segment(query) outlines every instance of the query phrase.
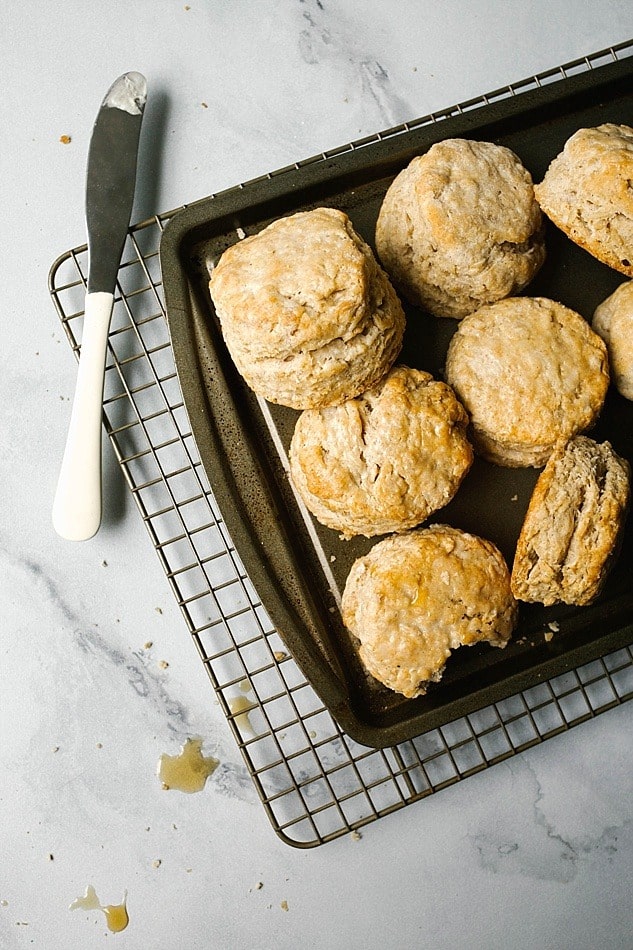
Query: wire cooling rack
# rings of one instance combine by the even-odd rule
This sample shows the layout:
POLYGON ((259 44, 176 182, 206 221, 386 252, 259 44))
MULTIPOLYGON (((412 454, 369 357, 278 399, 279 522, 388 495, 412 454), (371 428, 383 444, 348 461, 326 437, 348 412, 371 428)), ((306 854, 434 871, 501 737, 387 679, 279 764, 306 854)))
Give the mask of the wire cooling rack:
MULTIPOLYGON (((378 750, 361 746, 341 731, 284 647, 240 561, 214 499, 194 443, 175 368, 162 296, 159 249, 162 230, 173 211, 130 228, 119 274, 108 348, 104 395, 104 424, 124 475, 273 828, 283 841, 297 847, 313 847, 348 833, 567 730, 633 697, 633 654, 631 645, 390 749, 378 750)), ((51 267, 48 288, 73 350, 79 356, 88 260, 85 245, 63 254, 51 267)), ((429 123, 633 54, 632 40, 377 136, 398 135, 421 123, 429 123)), ((271 174, 283 174, 341 152, 337 149, 271 174)), ((373 137, 345 146, 350 150, 377 140, 373 137)))

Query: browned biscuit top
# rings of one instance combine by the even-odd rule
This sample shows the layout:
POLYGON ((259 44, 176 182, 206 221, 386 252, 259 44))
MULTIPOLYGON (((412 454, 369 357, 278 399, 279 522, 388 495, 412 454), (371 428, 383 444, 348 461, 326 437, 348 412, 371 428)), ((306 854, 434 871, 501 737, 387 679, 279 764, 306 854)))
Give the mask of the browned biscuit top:
POLYGON ((541 212, 535 198, 531 176, 514 153, 504 146, 464 139, 447 139, 433 145, 426 154, 417 157, 394 179, 382 203, 376 229, 376 246, 379 257, 398 288, 412 302, 437 315, 460 318, 481 306, 517 292, 525 287, 542 264, 545 256, 541 212))
POLYGON ((473 452, 466 434, 468 416, 450 387, 425 372, 398 365, 384 379, 362 395, 339 406, 304 411, 297 421, 290 448, 291 477, 306 505, 320 522, 340 532, 347 538, 360 534, 370 536, 415 527, 451 500, 472 462, 473 452))
POLYGON ((594 423, 602 407, 609 383, 607 352, 604 343, 581 316, 563 305, 545 298, 513 297, 481 309, 461 322, 449 345, 446 363, 446 377, 470 414, 475 448, 492 461, 505 465, 543 465, 556 443, 586 429, 594 423))
POLYGON ((445 525, 435 525, 382 540, 352 566, 344 591, 342 609, 344 623, 359 642, 360 657, 369 673, 383 684, 407 697, 423 695, 431 682, 439 681, 451 652, 461 646, 485 641, 494 646, 504 647, 511 635, 517 620, 517 605, 511 592, 509 571, 498 549, 489 541, 445 525))
POLYGON ((227 249, 212 272, 209 287, 227 346, 240 373, 256 393, 271 401, 298 408, 335 404, 362 391, 380 378, 390 368, 400 350, 404 329, 404 315, 399 299, 369 247, 355 231, 347 215, 335 209, 319 208, 276 220, 266 228, 227 249))
POLYGON ((592 328, 604 341, 607 347, 612 380, 619 393, 629 400, 633 400, 633 281, 625 281, 595 309, 592 321, 592 328))
POLYGON ((633 129, 629 126, 606 123, 596 127, 579 129, 567 141, 561 153, 552 161, 541 183, 535 186, 535 193, 540 206, 549 218, 576 243, 601 261, 624 274, 633 277, 633 129))

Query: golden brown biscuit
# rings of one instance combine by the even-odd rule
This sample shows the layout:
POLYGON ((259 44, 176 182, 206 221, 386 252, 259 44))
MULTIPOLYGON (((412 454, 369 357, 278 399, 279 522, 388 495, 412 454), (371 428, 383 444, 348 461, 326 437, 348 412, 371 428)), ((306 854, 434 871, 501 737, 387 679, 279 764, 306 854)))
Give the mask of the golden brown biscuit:
POLYGON ((633 281, 627 281, 622 284, 596 308, 592 321, 592 328, 605 342, 608 353, 612 380, 619 393, 629 400, 633 400, 633 281))
POLYGON ((602 262, 626 275, 633 277, 633 131, 630 126, 607 123, 597 127, 580 129, 569 138, 560 154, 552 161, 541 183, 535 186, 535 194, 542 209, 552 222, 572 240, 602 262))
POLYGON ((279 219, 261 231, 226 250, 212 273, 209 287, 226 344, 237 368, 251 388, 267 400, 299 409, 337 404, 360 393, 382 377, 395 361, 401 346, 404 329, 404 315, 399 299, 368 245, 355 232, 346 214, 334 209, 320 208, 279 219))
POLYGON ((446 378, 471 416, 471 437, 476 451, 489 461, 510 467, 543 466, 557 443, 589 428, 595 421, 603 405, 609 381, 608 362, 605 344, 580 315, 558 303, 545 298, 513 297, 482 308, 461 322, 449 345, 446 362, 446 378))
POLYGON ((451 652, 459 647, 484 641, 494 646, 505 647, 517 621, 517 605, 510 588, 510 574, 498 549, 488 541, 449 526, 436 525, 382 540, 352 566, 343 592, 342 613, 344 623, 359 643, 359 655, 367 671, 378 681, 409 698, 423 695, 430 683, 439 681, 451 652))
POLYGON ((517 544, 511 580, 513 593, 517 599, 550 605, 560 602, 576 605, 588 605, 600 594, 617 549, 628 506, 630 470, 628 463, 617 455, 608 442, 599 444, 583 435, 556 449, 537 480, 517 544))
POLYGON ((497 144, 459 139, 448 139, 433 145, 426 154, 417 157, 394 179, 382 203, 376 227, 376 248, 381 261, 400 292, 409 300, 436 315, 460 319, 477 308, 522 290, 539 269, 545 257, 542 214, 535 199, 531 176, 513 152, 497 144))
POLYGON ((335 407, 304 411, 297 421, 290 448, 290 469, 293 482, 307 507, 321 523, 340 532, 346 539, 356 535, 372 536, 395 531, 400 532, 418 525, 451 500, 472 463, 473 451, 466 435, 468 416, 449 386, 425 372, 400 366, 364 394, 335 407))

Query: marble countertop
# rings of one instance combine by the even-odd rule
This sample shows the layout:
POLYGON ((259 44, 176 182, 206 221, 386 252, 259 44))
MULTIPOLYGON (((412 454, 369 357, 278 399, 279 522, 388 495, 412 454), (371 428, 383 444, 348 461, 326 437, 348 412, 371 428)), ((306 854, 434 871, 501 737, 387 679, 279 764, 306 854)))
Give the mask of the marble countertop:
POLYGON ((87 145, 98 105, 114 77, 131 68, 144 72, 150 86, 134 218, 140 221, 211 193, 631 38, 630 4, 622 0, 505 2, 320 0, 141 0, 87 6, 77 0, 3 6, 0 12, 3 146, 0 155, 4 216, 0 460, 5 501, 0 517, 0 822, 0 946, 70 949, 116 944, 146 950, 181 948, 442 948, 615 950, 633 947, 633 705, 624 704, 517 756, 322 847, 305 851, 287 847, 272 831, 140 518, 109 449, 105 451, 106 494, 102 530, 88 543, 65 543, 52 532, 50 512, 77 369, 49 296, 47 274, 56 256, 85 242, 83 203, 87 145), (156 775, 157 761, 194 735, 222 765, 197 795, 164 791, 156 775), (130 923, 114 934, 99 909, 68 908, 91 884, 103 905, 126 903, 130 923))

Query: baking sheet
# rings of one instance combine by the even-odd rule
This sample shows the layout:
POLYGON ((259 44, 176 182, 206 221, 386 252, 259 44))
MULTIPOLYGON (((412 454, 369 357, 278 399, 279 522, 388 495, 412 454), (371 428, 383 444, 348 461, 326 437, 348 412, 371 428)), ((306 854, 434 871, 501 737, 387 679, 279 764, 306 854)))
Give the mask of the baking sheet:
MULTIPOLYGON (((448 722, 632 641, 633 596, 629 579, 633 552, 633 532, 629 521, 619 559, 599 600, 589 608, 521 606, 520 621, 512 643, 503 651, 483 646, 463 648, 452 655, 442 681, 417 700, 405 700, 366 677, 340 619, 338 603, 351 562, 379 539, 340 540, 337 533, 318 525, 297 501, 288 479, 286 452, 298 413, 260 401, 241 381, 224 346, 207 288, 209 269, 226 247, 283 215, 325 204, 343 209, 371 246, 379 206, 388 184, 402 167, 440 138, 464 136, 506 144, 520 156, 536 182, 575 129, 610 121, 633 124, 632 60, 624 60, 453 115, 395 136, 378 137, 367 145, 297 167, 190 205, 171 219, 161 241, 161 264, 169 326, 181 386, 200 456, 244 566, 285 643, 328 708, 351 738, 371 746, 390 746, 448 722)), ((454 501, 432 518, 492 539, 512 563, 515 542, 538 471, 501 469, 477 459, 454 501)), ((590 319, 596 305, 624 279, 586 254, 549 225, 547 262, 525 293, 553 297, 590 319)), ((408 324, 400 362, 441 374, 445 352, 456 322, 435 319, 406 305, 408 324)), ((633 406, 611 390, 593 438, 608 438, 619 453, 633 462, 633 406)))

